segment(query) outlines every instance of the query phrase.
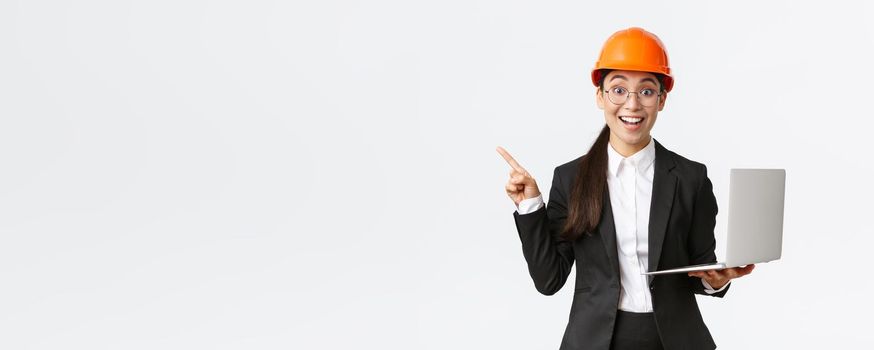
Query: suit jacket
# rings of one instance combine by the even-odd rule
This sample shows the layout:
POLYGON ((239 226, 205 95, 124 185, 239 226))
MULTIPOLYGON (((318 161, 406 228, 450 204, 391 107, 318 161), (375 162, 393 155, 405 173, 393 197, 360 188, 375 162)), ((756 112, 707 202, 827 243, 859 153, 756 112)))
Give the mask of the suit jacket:
MULTIPOLYGON (((573 264, 577 264, 574 295, 568 322, 561 345, 562 350, 608 350, 610 345, 620 297, 620 281, 614 220, 610 204, 609 191, 605 190, 600 223, 591 235, 585 235, 573 242, 561 240, 557 237, 566 220, 570 190, 579 170, 580 157, 555 168, 551 190, 547 205, 530 214, 520 215, 514 211, 514 218, 531 278, 537 290, 544 295, 553 295, 565 284, 573 264)), ((656 153, 649 226, 649 269, 654 270, 716 262, 714 230, 717 203, 704 165, 687 159, 665 148, 655 141, 656 153)), ((649 278, 654 314, 660 336, 665 349, 714 349, 715 344, 702 318, 694 293, 707 295, 699 278, 680 273, 654 276, 649 278)), ((727 292, 727 288, 711 296, 721 297, 727 292)))

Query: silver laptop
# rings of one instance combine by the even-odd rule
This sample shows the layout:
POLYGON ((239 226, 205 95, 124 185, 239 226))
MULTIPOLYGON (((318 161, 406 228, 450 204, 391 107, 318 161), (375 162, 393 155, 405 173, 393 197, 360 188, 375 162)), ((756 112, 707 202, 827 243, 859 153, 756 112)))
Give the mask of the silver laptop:
POLYGON ((776 260, 781 257, 782 243, 785 183, 785 169, 731 169, 730 178, 729 210, 726 257, 724 262, 691 266, 643 273, 647 275, 652 275, 728 268, 776 260))

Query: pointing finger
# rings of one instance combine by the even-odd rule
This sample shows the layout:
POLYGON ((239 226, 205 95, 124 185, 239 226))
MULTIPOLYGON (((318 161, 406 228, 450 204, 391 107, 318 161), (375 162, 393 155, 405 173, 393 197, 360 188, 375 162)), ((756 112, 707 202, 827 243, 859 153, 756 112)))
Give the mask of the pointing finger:
POLYGON ((498 145, 497 150, 510 166, 518 172, 527 173, 527 172, 506 150, 499 146, 498 145))

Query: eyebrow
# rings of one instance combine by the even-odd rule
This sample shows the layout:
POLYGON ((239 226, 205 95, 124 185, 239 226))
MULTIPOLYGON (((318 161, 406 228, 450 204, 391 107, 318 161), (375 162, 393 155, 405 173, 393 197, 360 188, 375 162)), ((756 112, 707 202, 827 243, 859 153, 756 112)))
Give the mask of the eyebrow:
MULTIPOLYGON (((610 80, 611 82, 616 79, 628 80, 625 76, 621 75, 614 75, 610 80)), ((648 77, 643 79, 642 78, 641 82, 645 82, 648 81, 654 84, 658 85, 658 83, 653 79, 648 77)))

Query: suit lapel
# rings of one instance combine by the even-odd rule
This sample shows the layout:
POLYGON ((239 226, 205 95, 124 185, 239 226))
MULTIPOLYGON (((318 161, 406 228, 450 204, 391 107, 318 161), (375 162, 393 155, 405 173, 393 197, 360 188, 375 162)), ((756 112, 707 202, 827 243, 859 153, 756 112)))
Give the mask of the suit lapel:
MULTIPOLYGON (((656 154, 650 213, 649 226, 648 251, 648 260, 649 270, 653 271, 657 270, 671 210, 674 199, 677 181, 677 177, 671 171, 675 165, 675 161, 672 156, 661 144, 654 140, 655 144, 656 154)), ((652 276, 648 276, 650 284, 652 281, 652 276)))

